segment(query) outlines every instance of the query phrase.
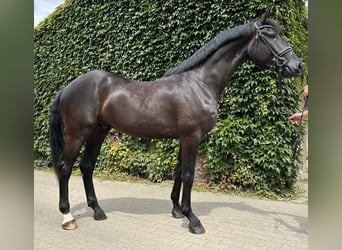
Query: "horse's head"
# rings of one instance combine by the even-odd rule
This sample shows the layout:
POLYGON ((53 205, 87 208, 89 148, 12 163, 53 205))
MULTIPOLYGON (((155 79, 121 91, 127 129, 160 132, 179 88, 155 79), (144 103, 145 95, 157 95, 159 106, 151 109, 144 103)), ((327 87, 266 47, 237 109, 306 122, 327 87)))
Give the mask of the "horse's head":
POLYGON ((255 34, 248 47, 248 55, 251 60, 256 64, 278 72, 284 77, 288 78, 298 76, 302 74, 302 66, 303 62, 293 51, 291 47, 280 37, 281 29, 280 25, 275 21, 271 19, 267 19, 270 9, 263 15, 263 17, 254 22, 255 34))

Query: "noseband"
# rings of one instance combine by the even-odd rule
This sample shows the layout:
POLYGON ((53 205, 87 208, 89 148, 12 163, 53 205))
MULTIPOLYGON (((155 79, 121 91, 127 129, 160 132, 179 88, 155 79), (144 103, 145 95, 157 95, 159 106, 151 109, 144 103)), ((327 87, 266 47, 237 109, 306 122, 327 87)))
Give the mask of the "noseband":
POLYGON ((291 53, 291 55, 287 58, 290 58, 293 52, 293 50, 290 46, 286 47, 280 51, 278 53, 272 44, 261 31, 261 30, 265 28, 269 28, 273 29, 273 26, 269 25, 264 25, 258 26, 256 22, 254 22, 254 24, 256 31, 256 38, 255 36, 256 42, 254 56, 254 63, 255 61, 256 54, 259 38, 260 37, 264 43, 273 55, 273 59, 274 65, 272 65, 270 69, 274 71, 278 66, 279 72, 279 74, 282 70, 287 64, 289 60, 284 57, 286 54, 291 53))

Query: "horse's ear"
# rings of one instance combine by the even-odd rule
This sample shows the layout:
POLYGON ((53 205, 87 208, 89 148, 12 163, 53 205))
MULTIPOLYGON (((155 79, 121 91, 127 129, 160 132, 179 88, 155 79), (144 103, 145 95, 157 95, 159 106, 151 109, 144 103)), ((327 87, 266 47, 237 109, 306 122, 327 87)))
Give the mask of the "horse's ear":
POLYGON ((261 22, 264 23, 265 23, 266 20, 269 16, 271 12, 273 5, 269 5, 268 9, 266 11, 263 15, 261 19, 261 22))

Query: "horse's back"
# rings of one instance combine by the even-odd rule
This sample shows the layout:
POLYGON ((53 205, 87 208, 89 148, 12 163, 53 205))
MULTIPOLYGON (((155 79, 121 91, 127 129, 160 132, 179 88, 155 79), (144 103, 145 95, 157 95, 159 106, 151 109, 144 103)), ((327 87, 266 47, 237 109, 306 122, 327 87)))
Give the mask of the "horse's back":
POLYGON ((115 77, 112 73, 105 71, 99 70, 95 70, 86 73, 74 79, 66 88, 69 92, 76 91, 84 91, 90 88, 94 87, 102 82, 103 82, 109 78, 111 78, 115 77))

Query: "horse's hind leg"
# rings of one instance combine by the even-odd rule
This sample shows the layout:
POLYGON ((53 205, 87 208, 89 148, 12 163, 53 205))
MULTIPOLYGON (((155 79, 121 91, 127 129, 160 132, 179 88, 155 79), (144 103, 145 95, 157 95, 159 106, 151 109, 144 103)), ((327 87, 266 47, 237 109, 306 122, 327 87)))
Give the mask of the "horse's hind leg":
POLYGON ((85 152, 80 165, 80 168, 83 175, 83 181, 85 189, 87 199, 87 203, 89 207, 91 207, 94 211, 94 220, 103 220, 107 218, 104 212, 100 206, 99 206, 95 192, 92 178, 93 172, 99 152, 100 152, 101 146, 105 138, 109 131, 109 127, 104 129, 98 126, 94 130, 91 136, 87 139, 85 152))
POLYGON ((56 171, 59 183, 59 211, 63 214, 64 218, 62 225, 63 229, 69 230, 72 229, 76 229, 77 225, 75 221, 70 212, 70 205, 68 197, 68 184, 69 180, 72 170, 73 165, 76 159, 82 144, 82 140, 69 137, 67 137, 64 149, 63 160, 59 161, 56 171))
POLYGON ((178 157, 178 162, 175 171, 174 183, 173 188, 171 194, 171 199, 173 203, 172 216, 175 218, 183 218, 184 216, 181 210, 181 208, 179 202, 180 193, 182 181, 182 176, 181 178, 182 170, 182 158, 181 145, 179 150, 178 157))

